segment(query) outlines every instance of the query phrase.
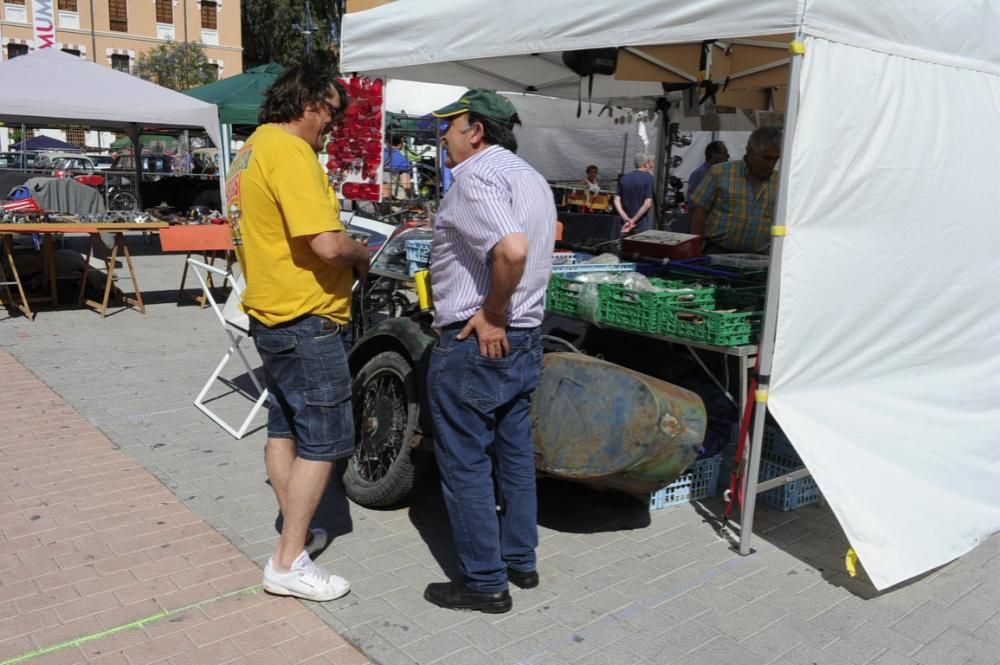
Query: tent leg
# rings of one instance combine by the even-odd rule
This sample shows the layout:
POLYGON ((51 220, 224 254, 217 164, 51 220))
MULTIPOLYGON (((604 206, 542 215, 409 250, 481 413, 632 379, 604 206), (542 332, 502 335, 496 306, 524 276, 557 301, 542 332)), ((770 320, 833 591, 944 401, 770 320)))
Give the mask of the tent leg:
POLYGON ((219 146, 219 182, 222 207, 222 212, 225 214, 228 209, 228 204, 226 198, 226 184, 227 176, 231 160, 231 148, 232 124, 220 124, 221 146, 219 146))
MULTIPOLYGON (((745 468, 739 544, 739 554, 744 555, 750 554, 754 511, 755 507, 769 386, 773 358, 778 299, 780 288, 780 273, 787 215, 790 164, 798 110, 798 93, 801 74, 802 54, 793 52, 782 149, 783 163, 781 167, 777 204, 770 251, 770 261, 766 291, 766 302, 759 349, 759 378, 757 392, 753 397, 755 402, 753 424, 747 461, 745 468)), ((803 37, 800 31, 795 38, 795 42, 800 43, 803 37)))

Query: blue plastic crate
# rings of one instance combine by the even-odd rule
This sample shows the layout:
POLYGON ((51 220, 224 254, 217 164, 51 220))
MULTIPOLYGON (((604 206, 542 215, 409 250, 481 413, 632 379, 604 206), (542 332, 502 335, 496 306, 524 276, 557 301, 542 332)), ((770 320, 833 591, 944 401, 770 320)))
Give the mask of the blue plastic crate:
MULTIPOLYGON (((782 476, 803 466, 800 458, 781 429, 774 424, 768 424, 765 428, 761 457, 759 480, 763 481, 782 476)), ((785 512, 807 505, 818 502, 821 493, 813 477, 804 477, 760 494, 759 499, 764 504, 785 512)))
POLYGON ((585 253, 578 252, 573 255, 571 262, 567 257, 557 263, 554 261, 552 268, 552 272, 557 274, 599 272, 631 272, 636 271, 637 264, 633 263, 585 263, 593 258, 593 255, 585 253))
POLYGON ((716 496, 718 475, 722 456, 718 454, 713 456, 697 460, 679 477, 669 485, 650 495, 650 511, 659 510, 670 506, 716 496))

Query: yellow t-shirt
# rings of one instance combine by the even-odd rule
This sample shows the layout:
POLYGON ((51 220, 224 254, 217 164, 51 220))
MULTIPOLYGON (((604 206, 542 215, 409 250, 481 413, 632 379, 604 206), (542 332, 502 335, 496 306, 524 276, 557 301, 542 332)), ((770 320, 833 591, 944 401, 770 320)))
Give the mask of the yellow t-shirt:
POLYGON ((343 325, 349 320, 353 275, 350 267, 334 267, 321 260, 309 246, 309 236, 328 231, 344 231, 339 216, 339 203, 310 145, 277 125, 268 124, 259 127, 250 137, 234 159, 227 180, 227 197, 234 242, 246 281, 242 302, 243 310, 265 325, 275 325, 306 315, 321 315, 343 325))

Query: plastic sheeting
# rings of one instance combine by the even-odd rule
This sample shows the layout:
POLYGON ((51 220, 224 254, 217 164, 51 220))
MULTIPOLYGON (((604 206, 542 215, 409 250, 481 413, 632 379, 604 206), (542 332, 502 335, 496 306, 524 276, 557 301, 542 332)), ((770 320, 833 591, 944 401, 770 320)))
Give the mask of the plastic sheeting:
POLYGON ((800 24, 805 33, 861 47, 1000 74, 1000 8, 994 2, 959 0, 747 0, 615 0, 597 3, 582 3, 577 0, 504 0, 464 0, 459 7, 444 0, 397 0, 366 11, 350 12, 343 18, 343 71, 383 71, 403 67, 412 74, 390 73, 401 78, 442 82, 449 80, 422 70, 432 78, 415 75, 427 64, 480 60, 475 70, 453 64, 451 82, 462 82, 494 72, 511 80, 532 77, 545 84, 545 62, 565 50, 693 42, 793 33, 800 24))
POLYGON ((788 234, 784 242, 780 304, 769 406, 818 483, 876 587, 881 589, 950 561, 1000 529, 1000 226, 1000 189, 995 184, 995 153, 976 147, 1000 145, 997 117, 1000 81, 994 76, 877 53, 819 40, 809 40, 803 66, 799 115, 790 167, 788 234))

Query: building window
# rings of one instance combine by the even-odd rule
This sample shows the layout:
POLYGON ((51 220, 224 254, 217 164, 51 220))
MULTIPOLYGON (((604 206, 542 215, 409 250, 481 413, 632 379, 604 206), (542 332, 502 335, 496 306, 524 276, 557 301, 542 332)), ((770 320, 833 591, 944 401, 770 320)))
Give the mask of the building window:
POLYGON ((157 23, 169 24, 173 24, 173 0, 156 0, 156 19, 157 23))
POLYGON ((67 142, 75 145, 80 148, 84 148, 86 143, 85 130, 81 128, 71 128, 66 130, 66 140, 67 142))
POLYGON ((128 55, 120 54, 111 54, 111 65, 112 69, 126 73, 130 73, 130 58, 128 55))
POLYGON ((110 30, 120 32, 128 32, 127 8, 127 4, 126 0, 109 0, 110 30))
POLYGON ((77 49, 69 48, 62 48, 61 50, 66 53, 79 57, 81 56, 81 50, 77 49))
POLYGON ((29 48, 27 44, 23 44, 9 43, 7 46, 7 59, 9 60, 16 57, 28 54, 29 48))
POLYGON ((25 0, 5 0, 5 4, 18 5, 25 5, 25 0))
POLYGON ((58 0, 58 9, 65 11, 78 12, 78 5, 77 0, 58 0))
POLYGON ((201 27, 204 29, 213 30, 217 29, 217 2, 201 1, 201 27))

